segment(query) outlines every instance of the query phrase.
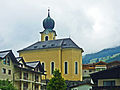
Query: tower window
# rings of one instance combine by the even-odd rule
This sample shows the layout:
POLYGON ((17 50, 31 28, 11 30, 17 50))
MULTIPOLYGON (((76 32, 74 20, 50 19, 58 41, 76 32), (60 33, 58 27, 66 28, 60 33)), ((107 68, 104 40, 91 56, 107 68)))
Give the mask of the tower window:
POLYGON ((53 74, 54 70, 54 62, 51 62, 51 74, 53 74))
POLYGON ((68 62, 65 62, 65 74, 68 74, 68 62))
POLYGON ((78 74, 78 62, 75 62, 75 74, 78 74))
POLYGON ((48 36, 46 36, 45 39, 45 41, 48 41, 48 36))

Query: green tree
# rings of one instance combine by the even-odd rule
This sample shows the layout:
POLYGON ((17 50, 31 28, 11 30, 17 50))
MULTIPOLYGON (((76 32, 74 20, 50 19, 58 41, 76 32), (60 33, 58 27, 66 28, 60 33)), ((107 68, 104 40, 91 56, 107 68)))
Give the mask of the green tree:
POLYGON ((0 90, 18 90, 13 86, 12 82, 7 79, 8 80, 0 80, 0 90))
POLYGON ((61 74, 57 68, 53 73, 53 77, 52 77, 47 85, 47 90, 66 90, 67 86, 65 82, 64 78, 62 78, 61 74))

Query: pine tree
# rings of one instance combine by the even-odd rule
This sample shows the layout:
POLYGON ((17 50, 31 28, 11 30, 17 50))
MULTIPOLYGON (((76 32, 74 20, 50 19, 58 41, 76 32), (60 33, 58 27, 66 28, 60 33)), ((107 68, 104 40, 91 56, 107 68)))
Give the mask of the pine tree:
POLYGON ((57 68, 53 73, 53 77, 52 77, 47 85, 47 90, 66 90, 67 87, 65 82, 64 78, 62 78, 61 74, 57 68))

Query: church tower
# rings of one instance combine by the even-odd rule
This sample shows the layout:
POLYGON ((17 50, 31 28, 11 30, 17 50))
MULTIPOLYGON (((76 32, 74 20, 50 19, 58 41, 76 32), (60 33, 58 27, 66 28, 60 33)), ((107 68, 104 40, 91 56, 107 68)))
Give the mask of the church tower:
POLYGON ((43 74, 47 74, 46 78, 49 79, 51 79, 53 75, 53 71, 56 69, 59 69, 63 78, 66 80, 75 81, 82 81, 82 55, 83 49, 78 46, 71 38, 68 38, 56 39, 56 31, 53 30, 55 25, 55 24, 54 20, 50 17, 50 11, 48 8, 48 16, 43 21, 43 27, 44 29, 41 33, 40 31, 41 37, 41 41, 38 41, 29 46, 18 51, 20 57, 24 57, 23 58, 26 62, 39 61, 40 61, 43 68, 46 72, 43 74))
POLYGON ((41 41, 55 40, 57 35, 56 34, 56 33, 53 29, 55 25, 55 24, 54 20, 50 17, 50 9, 48 9, 48 17, 43 20, 43 26, 45 30, 41 32, 40 31, 41 37, 41 41))

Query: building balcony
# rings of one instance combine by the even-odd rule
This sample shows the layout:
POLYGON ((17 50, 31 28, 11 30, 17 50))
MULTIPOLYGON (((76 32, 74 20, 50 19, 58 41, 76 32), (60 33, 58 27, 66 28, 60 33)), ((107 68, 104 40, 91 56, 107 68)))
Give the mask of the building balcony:
POLYGON ((36 81, 29 78, 23 78, 15 77, 15 81, 19 81, 31 83, 40 84, 46 85, 45 81, 43 82, 42 82, 38 80, 36 81))
POLYGON ((92 90, 120 90, 120 86, 94 86, 93 85, 92 90))
POLYGON ((41 83, 42 85, 46 85, 46 80, 42 80, 41 83))

